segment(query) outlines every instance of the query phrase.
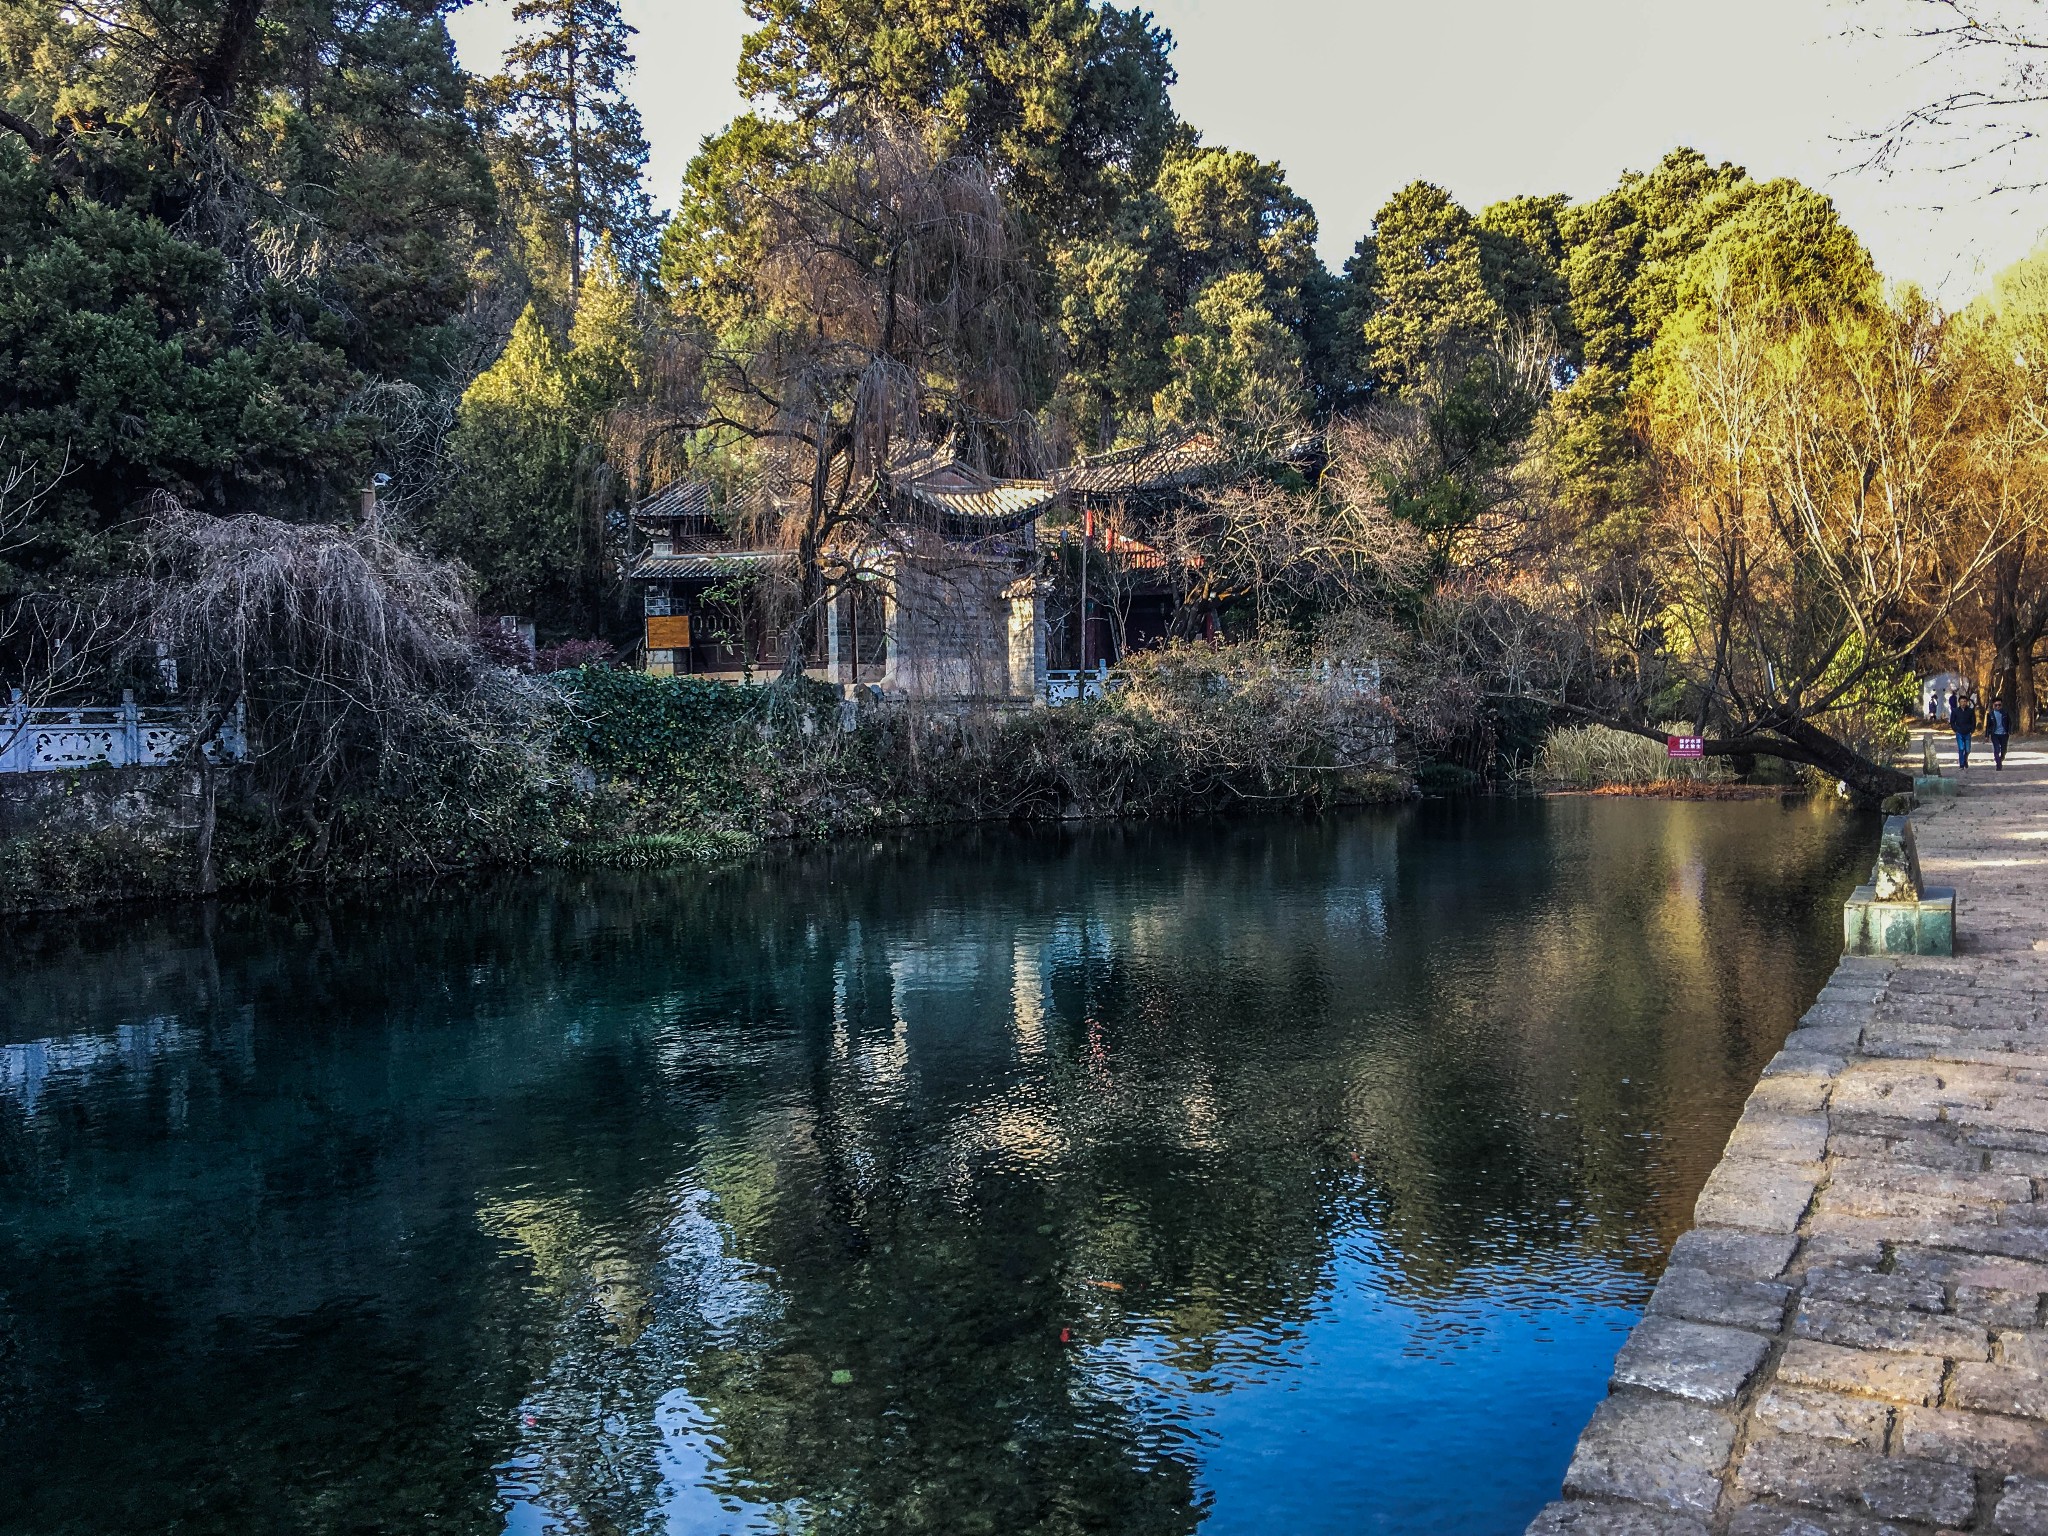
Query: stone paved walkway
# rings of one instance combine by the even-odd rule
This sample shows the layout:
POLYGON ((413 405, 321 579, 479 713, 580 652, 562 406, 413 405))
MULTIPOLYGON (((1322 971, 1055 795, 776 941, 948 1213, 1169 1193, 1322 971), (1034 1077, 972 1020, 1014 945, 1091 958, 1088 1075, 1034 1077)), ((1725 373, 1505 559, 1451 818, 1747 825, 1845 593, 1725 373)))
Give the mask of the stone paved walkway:
POLYGON ((2048 753, 2032 742, 1999 774, 1973 763, 1962 797, 1914 813, 1926 880, 1958 889, 1959 952, 1954 959, 1845 960, 1757 1085, 1640 1324, 1616 1359, 1611 1391, 1584 1432, 1566 1476, 1565 1498, 1536 1517, 1528 1536, 1913 1536, 1962 1531, 2048 1536, 2048 794, 2048 753))

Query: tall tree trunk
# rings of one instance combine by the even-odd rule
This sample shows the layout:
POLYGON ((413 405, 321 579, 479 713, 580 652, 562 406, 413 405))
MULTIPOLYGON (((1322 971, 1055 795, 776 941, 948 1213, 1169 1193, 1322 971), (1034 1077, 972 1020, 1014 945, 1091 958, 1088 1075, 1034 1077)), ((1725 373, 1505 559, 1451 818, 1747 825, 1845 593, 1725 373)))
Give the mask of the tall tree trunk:
POLYGON ((177 82, 168 93, 174 106, 182 106, 195 94, 219 109, 232 105, 236 92, 236 78, 260 27, 263 0, 230 0, 224 10, 213 47, 204 58, 193 61, 189 80, 177 82))
POLYGON ((785 634, 785 655, 780 675, 783 681, 794 682, 804 677, 809 657, 810 643, 825 596, 825 582, 821 567, 822 552, 813 522, 800 536, 797 554, 798 572, 798 589, 794 614, 785 634))
POLYGON ((2009 604, 2002 602, 1995 608, 1992 635, 1991 662, 1982 700, 1987 706, 1994 702, 2012 700, 2016 690, 2021 642, 2016 619, 2009 604))
POLYGON ((218 885, 214 848, 217 817, 218 766, 202 750, 199 755, 199 774, 201 790, 200 818, 196 841, 198 892, 203 895, 217 894, 218 885))
POLYGON ((565 99, 567 126, 566 139, 569 159, 571 295, 572 306, 580 295, 583 255, 584 212, 581 171, 579 58, 572 18, 567 46, 566 92, 565 99))
MULTIPOLYGON (((1876 809, 1887 796, 1911 792, 1914 783, 1911 774, 1892 766, 1875 763, 1804 720, 1792 719, 1772 725, 1773 732, 1794 746, 1795 752, 1778 754, 1794 761, 1803 761, 1838 779, 1848 787, 1851 801, 1865 809, 1876 809)), ((1760 750, 1770 752, 1768 745, 1760 750)))
POLYGON ((2032 733, 2039 725, 2039 699, 2036 686, 2034 652, 2048 626, 2048 595, 2037 591, 2022 606, 2018 622, 2015 650, 2015 687, 2013 696, 2003 700, 2018 715, 2015 724, 2022 733, 2032 733))

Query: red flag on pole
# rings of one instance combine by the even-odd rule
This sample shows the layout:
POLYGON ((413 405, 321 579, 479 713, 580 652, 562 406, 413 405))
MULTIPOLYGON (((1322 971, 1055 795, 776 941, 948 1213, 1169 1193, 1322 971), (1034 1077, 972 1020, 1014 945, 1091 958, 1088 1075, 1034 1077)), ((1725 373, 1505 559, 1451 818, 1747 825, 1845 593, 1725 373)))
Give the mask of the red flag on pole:
POLYGON ((1095 515, 1093 507, 1084 512, 1084 539, 1092 540, 1095 527, 1095 515))

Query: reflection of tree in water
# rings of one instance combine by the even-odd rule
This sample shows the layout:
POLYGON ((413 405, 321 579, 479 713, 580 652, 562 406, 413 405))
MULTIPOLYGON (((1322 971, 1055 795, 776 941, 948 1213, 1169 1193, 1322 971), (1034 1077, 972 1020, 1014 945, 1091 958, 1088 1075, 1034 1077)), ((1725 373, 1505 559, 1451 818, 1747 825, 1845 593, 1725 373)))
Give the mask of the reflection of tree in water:
MULTIPOLYGON (((699 1242, 681 1242, 652 1270, 652 1324, 632 1340, 586 1305, 563 1331, 555 1364, 527 1401, 538 1422, 538 1503, 585 1530, 660 1529, 648 1474, 657 1461, 657 1402, 678 1386, 711 1413, 722 1455, 712 1486, 749 1505, 795 1505, 807 1530, 1183 1531, 1193 1528, 1191 1475, 1184 1464, 1141 1447, 1122 1407, 1089 1391, 1060 1329, 1086 1326, 1064 1281, 1060 1212, 1040 1180, 1016 1178, 1000 1145, 962 1149, 943 1134, 957 1080, 908 1081, 919 1053, 901 1050, 896 967, 881 943, 859 952, 824 938, 793 953, 776 994, 748 997, 759 1018, 793 1022, 782 1053, 724 1062, 716 1036, 724 1001, 711 977, 666 1023, 666 1087, 713 1108, 694 1168, 728 1253, 708 1261, 699 1242), (616 1424, 636 1440, 630 1457, 605 1426, 616 1424), (735 1309, 734 1290, 752 1291, 752 1305, 735 1309)), ((694 1228, 669 1212, 668 1232, 694 1228)))
POLYGON ((1274 1351, 1322 1304, 1336 1242, 1376 1233, 1384 1284, 1420 1299, 1557 1268, 1588 1243, 1651 1266, 1796 1005, 1783 978, 1823 970, 1826 943, 1782 919, 1815 910, 1859 830, 1769 808, 1563 805, 1338 823, 973 836, 803 852, 710 873, 493 883, 475 894, 130 917, 80 938, 14 935, 6 1039, 32 1039, 34 1019, 172 1020, 153 1046, 45 1077, 33 1112, 0 1094, 0 1295, 19 1343, 0 1364, 0 1444, 42 1470, 22 1523, 53 1531, 182 1518, 190 1530, 337 1530, 434 1514, 453 1529, 491 1527, 494 1464, 572 1531, 661 1530, 677 1416, 706 1421, 709 1487, 774 1519, 818 1530, 1188 1531, 1199 1515, 1189 1443, 1100 1378, 1095 1342, 1151 1335, 1189 1379, 1274 1351), (161 1415, 153 1383, 176 1376, 192 1411, 161 1415), (110 1356, 97 1332, 110 1304, 132 1319, 110 1356))
POLYGON ((1398 963, 1430 971, 1431 1034, 1357 1074, 1377 1087, 1367 1160, 1391 1201, 1383 1219, 1411 1279, 1426 1287, 1451 1286, 1482 1257, 1503 1255, 1501 1216, 1523 1211, 1518 1236, 1545 1247, 1566 1243, 1607 1252, 1654 1275, 1720 1152, 1748 1091, 1830 967, 1839 941, 1832 914, 1866 851, 1869 823, 1809 806, 1563 802, 1550 804, 1543 838, 1467 822, 1465 846, 1412 847, 1403 874, 1412 927, 1446 926, 1458 939, 1398 963), (1444 921, 1488 892, 1510 893, 1496 922, 1444 921))

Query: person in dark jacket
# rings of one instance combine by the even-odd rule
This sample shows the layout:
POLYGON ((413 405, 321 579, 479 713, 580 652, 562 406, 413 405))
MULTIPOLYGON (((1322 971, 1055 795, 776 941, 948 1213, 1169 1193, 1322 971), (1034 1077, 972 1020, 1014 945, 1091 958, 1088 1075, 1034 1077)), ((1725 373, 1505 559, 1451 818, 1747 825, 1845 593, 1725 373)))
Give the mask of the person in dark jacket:
POLYGON ((1949 722, 1955 737, 1959 768, 1967 769, 1972 740, 1978 725, 1978 715, 1973 701, 1968 696, 1958 700, 1952 709, 1949 722))
POLYGON ((2012 714, 2006 705, 2001 702, 1993 704, 1987 713, 1984 725, 1993 751, 1996 769, 2001 772, 2011 733, 2012 714))

